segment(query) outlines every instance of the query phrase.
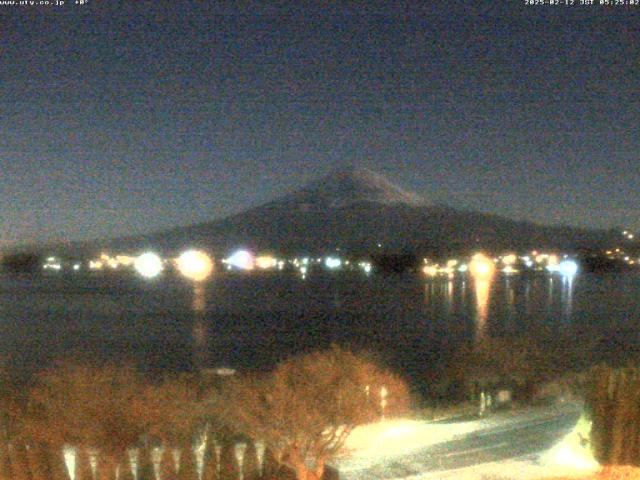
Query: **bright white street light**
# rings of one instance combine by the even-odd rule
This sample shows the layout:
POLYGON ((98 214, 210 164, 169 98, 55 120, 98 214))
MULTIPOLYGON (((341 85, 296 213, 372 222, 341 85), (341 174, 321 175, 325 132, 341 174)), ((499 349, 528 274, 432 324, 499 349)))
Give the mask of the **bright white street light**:
POLYGON ((163 266, 161 258, 155 253, 148 252, 137 257, 134 263, 134 267, 139 274, 146 278, 152 278, 157 276, 163 270, 163 266))
POLYGON ((570 277, 575 275, 578 270, 578 266, 576 262, 571 260, 567 260, 562 262, 558 265, 558 271, 564 276, 570 277))
POLYGON ((342 263, 342 262, 339 258, 333 257, 327 257, 324 262, 326 267, 330 269, 335 269, 340 267, 342 263))

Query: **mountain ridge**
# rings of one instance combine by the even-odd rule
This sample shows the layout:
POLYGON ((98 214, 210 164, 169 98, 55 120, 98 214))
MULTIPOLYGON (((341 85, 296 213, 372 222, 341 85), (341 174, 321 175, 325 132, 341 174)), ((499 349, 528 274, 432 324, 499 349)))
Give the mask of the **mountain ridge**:
POLYGON ((79 242, 75 245, 79 250, 116 249, 122 251, 136 251, 151 249, 174 253, 184 248, 204 248, 219 256, 241 247, 283 253, 308 254, 330 252, 336 249, 357 254, 369 254, 381 251, 412 251, 423 254, 434 254, 482 249, 491 250, 521 250, 529 248, 557 248, 565 250, 601 248, 611 239, 611 231, 540 225, 532 222, 511 220, 500 215, 462 210, 430 202, 423 196, 400 187, 374 171, 359 167, 349 167, 335 170, 290 193, 285 194, 259 206, 216 220, 183 227, 177 227, 147 234, 92 242, 79 242))

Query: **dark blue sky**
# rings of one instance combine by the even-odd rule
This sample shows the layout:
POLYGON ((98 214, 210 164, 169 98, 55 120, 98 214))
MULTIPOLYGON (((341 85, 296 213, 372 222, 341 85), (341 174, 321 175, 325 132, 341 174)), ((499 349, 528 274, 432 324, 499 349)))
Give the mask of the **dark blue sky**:
POLYGON ((347 162, 369 167, 435 201, 542 222, 608 227, 619 224, 640 230, 640 7, 524 7, 524 1, 460 2, 366 2, 368 7, 335 5, 342 2, 209 2, 93 1, 86 7, 0 7, 0 244, 124 235, 213 219, 267 201, 347 162))

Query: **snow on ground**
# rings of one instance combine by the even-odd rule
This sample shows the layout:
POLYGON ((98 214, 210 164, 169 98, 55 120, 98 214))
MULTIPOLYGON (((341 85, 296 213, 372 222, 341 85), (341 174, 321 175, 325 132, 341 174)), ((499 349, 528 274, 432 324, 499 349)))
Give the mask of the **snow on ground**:
MULTIPOLYGON (((445 479, 452 478, 464 480, 529 480, 553 477, 580 477, 591 474, 599 470, 599 465, 592 456, 588 443, 590 423, 582 416, 574 429, 548 451, 538 454, 504 461, 487 463, 453 470, 433 472, 407 476, 394 468, 393 458, 407 457, 413 451, 439 443, 448 441, 472 432, 484 429, 498 424, 504 426, 511 423, 511 419, 496 420, 489 418, 464 422, 444 423, 410 420, 395 420, 366 425, 355 429, 348 441, 349 455, 341 459, 337 466, 345 478, 360 478, 358 470, 374 467, 376 478, 412 480, 445 479), (382 465, 384 470, 389 470, 385 472, 379 471, 382 465)), ((523 417, 534 418, 540 413, 530 412, 523 417)), ((575 408, 575 406, 565 406, 562 408, 575 408)))
POLYGON ((463 480, 539 480, 547 478, 574 478, 579 479, 596 471, 597 469, 589 470, 579 469, 565 465, 547 465, 539 463, 538 458, 527 457, 505 461, 489 463, 442 472, 434 472, 404 477, 396 477, 405 480, 432 480, 441 479, 446 480, 450 479, 463 480))
POLYGON ((539 456, 539 460, 540 464, 549 468, 564 468, 568 467, 583 473, 592 473, 599 469, 600 466, 594 457, 590 447, 589 440, 591 424, 583 414, 580 418, 573 430, 569 433, 551 449, 539 456))
POLYGON ((340 472, 362 469, 374 464, 380 463, 382 459, 402 456, 412 451, 450 440, 474 431, 479 430, 487 426, 484 420, 452 423, 438 423, 406 419, 398 419, 379 422, 358 427, 351 433, 346 444, 348 456, 339 461, 340 472))
MULTIPOLYGON (((404 477, 396 477, 405 480, 432 480, 439 479, 474 480, 538 480, 546 478, 581 478, 595 473, 600 470, 600 465, 596 462, 588 445, 583 441, 585 433, 588 437, 588 427, 585 432, 585 421, 581 418, 576 427, 551 449, 541 454, 503 461, 487 463, 479 465, 452 470, 428 473, 404 477)), ((389 480, 397 480, 390 476, 389 480)))

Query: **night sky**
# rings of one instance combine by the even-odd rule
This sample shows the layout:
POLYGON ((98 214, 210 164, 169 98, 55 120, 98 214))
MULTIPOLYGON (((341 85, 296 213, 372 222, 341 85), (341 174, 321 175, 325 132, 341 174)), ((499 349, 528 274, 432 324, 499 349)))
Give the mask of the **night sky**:
POLYGON ((68 0, 65 7, 0 7, 0 245, 125 235, 209 220, 260 204, 347 163, 368 167, 434 201, 541 222, 599 227, 622 226, 640 230, 640 7, 525 6, 523 0, 482 2, 360 2, 367 7, 344 2, 313 2, 115 1, 93 0, 83 8, 68 0))

